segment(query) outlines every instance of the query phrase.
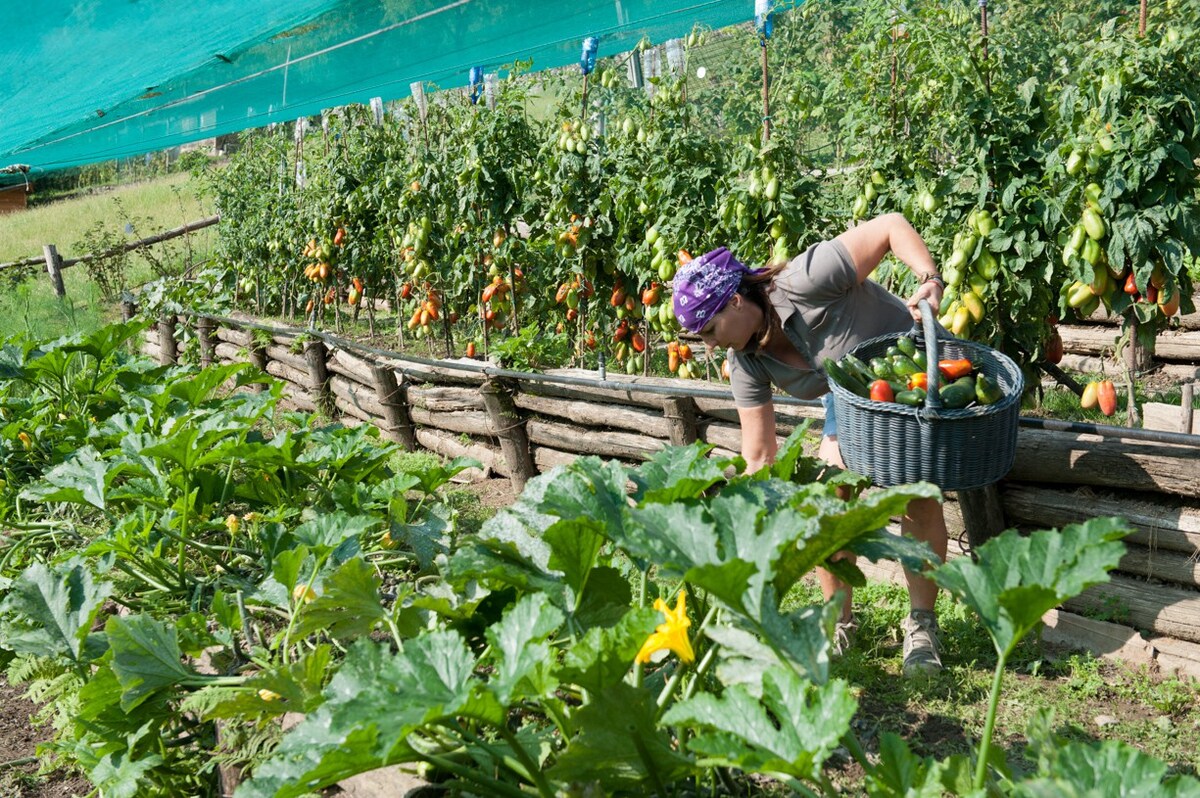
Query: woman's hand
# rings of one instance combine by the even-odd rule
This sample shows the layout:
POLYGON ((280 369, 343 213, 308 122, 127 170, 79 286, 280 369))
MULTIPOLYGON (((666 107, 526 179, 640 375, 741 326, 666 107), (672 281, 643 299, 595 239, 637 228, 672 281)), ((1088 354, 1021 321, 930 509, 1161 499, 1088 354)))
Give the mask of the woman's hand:
POLYGON ((920 322, 921 318, 918 303, 921 299, 927 300, 936 313, 940 305, 943 294, 943 289, 940 283, 934 280, 930 280, 922 283, 906 303, 914 320, 920 322))

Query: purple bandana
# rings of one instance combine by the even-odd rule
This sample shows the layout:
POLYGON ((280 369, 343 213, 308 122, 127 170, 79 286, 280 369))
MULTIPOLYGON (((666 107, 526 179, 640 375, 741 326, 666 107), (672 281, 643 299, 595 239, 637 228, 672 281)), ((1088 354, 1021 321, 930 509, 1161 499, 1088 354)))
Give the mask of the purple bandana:
POLYGON ((697 258, 680 268, 673 281, 673 308, 678 321, 686 330, 695 333, 702 329, 723 309, 740 285, 744 274, 758 274, 765 270, 751 270, 734 258, 727 248, 721 247, 697 258))

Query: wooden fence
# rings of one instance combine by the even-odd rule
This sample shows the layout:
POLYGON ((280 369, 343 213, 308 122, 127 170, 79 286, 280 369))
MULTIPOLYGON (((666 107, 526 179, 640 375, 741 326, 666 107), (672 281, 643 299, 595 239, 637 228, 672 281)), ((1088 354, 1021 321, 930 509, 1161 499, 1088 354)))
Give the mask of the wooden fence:
POLYGON ((106 251, 86 254, 80 257, 64 259, 58 252, 55 244, 44 244, 42 255, 0 264, 0 273, 16 269, 23 269, 44 265, 47 274, 58 297, 65 297, 65 288, 62 276, 62 272, 65 268, 92 260, 111 257, 179 237, 216 224, 220 221, 220 214, 202 219, 141 239, 126 243, 106 251))
MULTIPOLYGON (((741 449, 736 411, 727 389, 703 382, 611 375, 602 380, 594 370, 564 369, 538 374, 507 372, 476 360, 430 360, 374 349, 322 333, 258 324, 251 319, 166 318, 148 330, 142 352, 166 364, 177 361, 182 346, 203 364, 250 362, 284 382, 285 407, 324 413, 349 425, 375 423, 386 438, 410 450, 420 448, 449 457, 469 455, 483 464, 477 478, 493 473, 512 479, 518 489, 533 475, 586 454, 637 463, 668 445, 707 441, 723 456, 741 449)), ((946 497, 952 555, 969 552, 968 526, 1051 528, 1101 515, 1121 515, 1135 526, 1126 555, 1110 583, 1068 603, 1055 617, 1058 631, 1092 648, 1142 652, 1148 660, 1200 676, 1200 437, 1154 433, 1111 427, 1084 432, 1030 428, 1040 422, 1022 419, 1015 465, 1008 479, 990 493, 946 497), (1086 618, 1076 612, 1117 622, 1115 626, 1086 618)), ((824 413, 818 402, 791 402, 777 407, 778 432, 781 439, 807 419, 819 431, 824 413)), ((888 578, 900 578, 895 570, 872 568, 888 578)))

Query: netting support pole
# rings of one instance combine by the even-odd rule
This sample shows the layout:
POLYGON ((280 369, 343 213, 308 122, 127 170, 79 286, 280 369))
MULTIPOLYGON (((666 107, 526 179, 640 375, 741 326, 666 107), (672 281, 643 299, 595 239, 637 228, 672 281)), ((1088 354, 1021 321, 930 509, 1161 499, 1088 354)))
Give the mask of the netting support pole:
POLYGON ((987 0, 979 0, 982 43, 983 74, 984 74, 985 87, 990 91, 990 77, 987 65, 988 57, 988 23, 987 0))
POLYGON ((582 123, 586 123, 587 117, 587 97, 589 85, 589 77, 587 73, 584 73, 583 78, 582 98, 581 109, 581 115, 580 119, 582 123))
POLYGON ((894 136, 897 121, 896 98, 896 91, 898 67, 897 42, 897 28, 893 24, 891 32, 890 98, 891 126, 894 136))
POLYGON ((1139 23, 1139 36, 1144 37, 1146 33, 1148 13, 1148 0, 1140 0, 1139 23))
POLYGON ((62 257, 57 253, 56 246, 52 244, 46 244, 43 248, 47 272, 52 283, 56 296, 60 299, 65 298, 65 287, 62 275, 62 257))
POLYGON ((762 79, 763 123, 763 144, 765 145, 769 139, 770 131, 769 88, 768 54, 767 43, 767 38, 760 36, 761 50, 762 79))

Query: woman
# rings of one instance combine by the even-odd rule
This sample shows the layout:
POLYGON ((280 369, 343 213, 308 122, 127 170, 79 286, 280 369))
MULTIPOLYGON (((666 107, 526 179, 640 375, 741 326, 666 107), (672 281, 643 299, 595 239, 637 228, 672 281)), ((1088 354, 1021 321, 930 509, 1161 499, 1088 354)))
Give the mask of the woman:
MULTIPOLYGON (((868 221, 828 241, 818 243, 782 267, 749 270, 722 247, 694 260, 675 275, 673 300, 675 313, 684 328, 699 335, 708 347, 728 347, 731 384, 742 430, 742 453, 750 473, 775 460, 776 432, 771 386, 802 399, 821 397, 827 414, 818 456, 833 465, 844 467, 837 441, 837 420, 825 377, 816 367, 826 356, 836 360, 862 342, 882 334, 907 332, 918 318, 917 301, 925 299, 938 308, 944 286, 925 242, 901 214, 888 214, 868 221), (889 251, 920 279, 920 286, 906 304, 868 277, 889 251)), ((935 614, 936 584, 922 576, 906 571, 912 611, 904 621, 904 673, 937 671, 941 668, 935 614)), ((940 559, 945 559, 947 533, 941 506, 937 500, 912 501, 901 525, 904 533, 929 544, 940 559)), ((817 572, 826 601, 842 590, 845 595, 834 649, 840 652, 849 644, 856 628, 852 612, 852 589, 823 568, 817 572)))

